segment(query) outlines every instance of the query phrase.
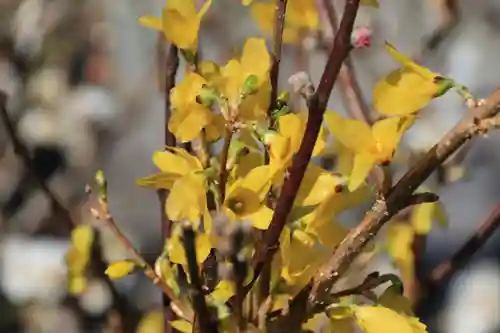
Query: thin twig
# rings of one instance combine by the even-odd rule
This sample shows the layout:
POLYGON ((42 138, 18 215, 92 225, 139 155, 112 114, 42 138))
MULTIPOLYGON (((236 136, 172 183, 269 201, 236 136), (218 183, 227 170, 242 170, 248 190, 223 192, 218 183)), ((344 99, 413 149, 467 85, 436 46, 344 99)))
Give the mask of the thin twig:
POLYGON ((213 333, 218 333, 217 323, 212 322, 210 312, 207 306, 203 290, 203 288, 199 272, 196 250, 195 237, 195 232, 191 226, 185 226, 183 229, 183 241, 191 284, 193 288, 193 304, 196 314, 196 319, 199 324, 199 328, 200 332, 213 333))
POLYGON ((101 193, 98 200, 99 202, 100 212, 95 209, 91 209, 92 214, 97 218, 105 222, 107 226, 116 238, 123 246, 129 255, 131 259, 135 261, 142 269, 143 273, 157 286, 161 288, 164 293, 170 300, 171 304, 175 306, 182 317, 190 319, 193 314, 192 309, 188 308, 182 303, 178 301, 172 289, 165 283, 161 279, 155 272, 154 270, 134 247, 132 243, 122 232, 117 225, 109 210, 109 204, 107 200, 106 186, 106 182, 104 179, 102 184, 100 184, 101 190, 100 188, 101 193))
POLYGON ((60 214, 66 223, 68 230, 71 230, 75 225, 70 212, 61 202, 57 195, 51 191, 45 180, 38 176, 35 171, 35 167, 30 156, 31 155, 28 149, 24 144, 19 137, 16 129, 10 120, 10 119, 7 109, 7 103, 8 97, 4 92, 0 91, 0 115, 5 128, 9 137, 10 137, 15 153, 22 161, 26 170, 31 178, 35 181, 45 194, 50 200, 55 213, 60 214))
POLYGON ((326 65, 317 90, 308 102, 309 115, 304 136, 298 151, 288 172, 288 176, 285 181, 271 221, 269 229, 265 233, 263 239, 258 245, 253 260, 254 278, 247 288, 249 290, 259 275, 265 263, 271 260, 278 247, 279 239, 286 222, 287 217, 292 207, 309 161, 323 120, 323 115, 326 109, 328 101, 341 66, 352 48, 350 39, 360 0, 347 0, 339 32, 335 37, 333 48, 326 65))
POLYGON ((273 38, 273 44, 271 58, 272 56, 272 63, 270 72, 271 92, 271 102, 269 110, 268 109, 269 113, 276 107, 276 103, 278 94, 278 85, 279 73, 282 49, 283 39, 283 34, 285 22, 286 10, 288 0, 275 0, 276 2, 274 25, 273 38))
POLYGON ((494 116, 499 112, 500 100, 500 89, 498 89, 479 106, 470 110, 466 116, 432 148, 418 160, 414 166, 395 184, 384 201, 380 200, 376 201, 359 225, 353 229, 349 233, 337 248, 328 262, 317 274, 309 302, 311 308, 322 307, 321 295, 327 295, 336 281, 345 273, 352 262, 364 247, 397 212, 406 207, 414 192, 433 172, 437 167, 458 149, 472 139, 475 135, 482 134, 487 127, 495 122, 485 120, 494 116))
POLYGON ((226 126, 224 134, 222 152, 221 150, 220 159, 219 182, 219 194, 220 202, 221 204, 225 201, 226 188, 227 180, 229 175, 229 171, 227 167, 228 158, 232 135, 232 129, 226 126))

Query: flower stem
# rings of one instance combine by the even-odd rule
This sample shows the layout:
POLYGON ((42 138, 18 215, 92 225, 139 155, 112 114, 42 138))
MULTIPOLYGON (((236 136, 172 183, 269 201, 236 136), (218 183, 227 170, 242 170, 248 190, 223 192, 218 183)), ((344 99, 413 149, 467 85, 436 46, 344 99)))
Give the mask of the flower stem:
POLYGON ((231 128, 226 127, 224 134, 222 152, 221 150, 220 161, 219 184, 219 201, 222 206, 225 199, 227 179, 228 179, 229 171, 227 168, 227 164, 228 160, 230 144, 231 144, 232 132, 231 128))

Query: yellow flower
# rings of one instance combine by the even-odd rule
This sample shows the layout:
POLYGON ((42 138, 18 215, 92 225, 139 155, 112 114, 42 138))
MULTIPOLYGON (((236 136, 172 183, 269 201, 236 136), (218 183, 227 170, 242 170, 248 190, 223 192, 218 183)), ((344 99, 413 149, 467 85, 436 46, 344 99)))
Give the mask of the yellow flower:
POLYGON ((405 283, 411 281, 414 277, 415 270, 414 261, 414 253, 412 249, 415 233, 415 232, 411 224, 399 221, 391 221, 388 228, 386 240, 387 244, 387 249, 390 256, 399 269, 403 280, 405 283))
MULTIPOLYGON (((179 264, 187 268, 187 260, 183 242, 181 238, 182 234, 182 228, 175 228, 172 236, 167 243, 169 259, 172 263, 179 264)), ((197 263, 200 265, 207 259, 212 247, 208 234, 203 232, 196 232, 195 241, 197 263)), ((189 270, 185 269, 186 273, 189 270)))
POLYGON ((198 32, 200 27, 201 21, 211 4, 213 0, 207 0, 198 13, 196 10, 195 0, 168 0, 162 11, 162 15, 161 19, 153 16, 144 16, 139 19, 140 23, 145 26, 159 31, 163 31, 165 38, 173 44, 182 49, 189 50, 194 52, 197 50, 198 32))
POLYGON ((228 184, 227 194, 223 204, 224 211, 231 220, 248 220, 252 221, 254 227, 260 229, 267 229, 272 217, 273 211, 264 204, 265 198, 270 188, 272 176, 268 165, 262 165, 251 170, 245 177, 236 179, 232 184, 228 184))
POLYGON ((377 122, 371 127, 364 122, 352 119, 344 118, 336 113, 328 111, 325 115, 325 121, 330 132, 345 146, 355 153, 353 167, 349 179, 348 189, 352 192, 361 185, 368 175, 374 164, 384 164, 390 162, 402 136, 404 133, 414 121, 414 117, 396 117, 384 119, 377 122))
POLYGON ((226 119, 236 115, 246 120, 255 120, 265 116, 270 102, 270 90, 269 73, 271 61, 264 38, 250 38, 245 42, 242 55, 240 59, 231 59, 225 66, 220 69, 220 74, 217 78, 215 83, 228 102, 229 110, 223 110, 226 114, 226 119))
POLYGON ((319 267, 326 261, 332 252, 319 244, 314 236, 300 229, 291 230, 289 227, 285 227, 282 233, 280 243, 280 250, 282 261, 282 271, 281 269, 282 278, 286 281, 288 286, 292 288, 292 292, 302 289, 309 281, 316 272, 319 267))
MULTIPOLYGON (((292 163, 293 157, 300 147, 302 137, 305 130, 307 119, 307 113, 302 112, 297 114, 288 114, 280 117, 278 121, 279 134, 273 137, 269 147, 271 172, 274 176, 273 180, 275 185, 279 185, 283 181, 286 170, 292 163)), ((307 168, 296 198, 295 204, 304 206, 315 205, 322 201, 330 191, 339 183, 339 179, 317 165, 310 163, 307 168)), ((319 156, 322 152, 326 144, 326 132, 322 126, 313 152, 313 156, 319 156)))
POLYGON ((87 285, 86 270, 90 260, 92 248, 94 240, 94 229, 89 225, 79 225, 71 232, 71 246, 67 253, 65 258, 68 269, 68 289, 71 294, 77 295, 81 293, 85 290, 87 285))
POLYGON ((173 109, 168 125, 169 129, 179 141, 184 142, 190 141, 196 138, 204 128, 208 126, 212 123, 216 126, 215 122, 221 122, 211 110, 197 101, 197 97, 201 89, 207 82, 203 77, 190 71, 186 76, 182 82, 172 89, 171 101, 173 109))
POLYGON ((387 115, 405 115, 417 112, 428 104, 434 98, 444 93, 449 86, 447 81, 440 82, 436 79, 439 75, 426 68, 419 65, 414 62, 408 57, 398 51, 395 47, 388 43, 385 44, 386 49, 389 53, 402 67, 392 72, 379 82, 378 82, 373 91, 373 99, 374 105, 379 113, 387 115))
MULTIPOLYGON (((319 27, 319 17, 316 0, 288 0, 286 12, 284 32, 283 33, 283 41, 286 43, 295 43, 300 41, 301 30, 317 30, 319 27)), ((276 6, 274 1, 267 3, 256 3, 251 6, 252 15, 258 26, 263 32, 271 34, 273 30, 275 10, 276 6)))
POLYGON ((139 186, 170 189, 166 204, 166 212, 169 218, 174 221, 187 220, 196 223, 202 214, 204 218, 205 228, 209 229, 211 225, 210 215, 207 208, 206 195, 208 186, 202 163, 195 157, 182 148, 168 147, 166 151, 159 152, 155 152, 153 156, 153 162, 162 172, 137 180, 139 186))

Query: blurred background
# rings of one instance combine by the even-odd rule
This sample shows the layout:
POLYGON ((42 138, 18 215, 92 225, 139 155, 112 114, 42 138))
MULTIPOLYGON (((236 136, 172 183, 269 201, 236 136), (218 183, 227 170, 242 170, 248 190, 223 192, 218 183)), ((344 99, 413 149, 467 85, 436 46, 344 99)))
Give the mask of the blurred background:
MULTIPOLYGON (((135 179, 153 172, 152 153, 163 148, 164 119, 161 86, 165 55, 165 44, 154 31, 141 27, 136 18, 146 14, 160 15, 164 0, 0 0, 0 88, 7 96, 8 115, 19 137, 31 151, 38 176, 47 179, 48 186, 75 221, 90 221, 100 230, 100 250, 95 255, 103 262, 125 258, 124 248, 87 212, 91 201, 84 189, 98 168, 104 168, 109 184, 111 211, 120 228, 151 262, 161 251, 159 200, 155 192, 135 186, 135 179)), ((97 271, 86 292, 78 297, 68 296, 64 257, 69 245, 68 217, 27 174, 23 162, 16 155, 3 122, 0 126, 0 201, 3 207, 0 222, 0 333, 135 332, 140 318, 161 306, 161 293, 138 273, 110 285, 97 271)), ((477 97, 487 97, 500 83, 500 0, 380 0, 381 9, 361 8, 356 27, 371 31, 371 46, 352 52, 353 68, 363 96, 370 104, 373 84, 397 66, 382 47, 385 39, 432 69, 465 85, 477 97)), ((419 275, 423 276, 453 253, 473 232, 500 200, 500 137, 494 133, 474 143, 473 148, 431 180, 428 185, 440 195, 450 222, 448 229, 434 229, 427 239, 425 249, 418 261, 419 275)), ((486 245, 468 267, 426 298, 420 306, 419 314, 429 326, 429 332, 458 333, 500 333, 500 236, 496 235, 486 245)), ((249 36, 264 36, 239 0, 214 0, 203 23, 200 39, 202 59, 226 62, 249 36)), ((467 111, 459 95, 450 93, 431 103, 423 113, 423 117, 405 138, 405 148, 417 152, 429 148, 467 111)), ((321 40, 316 32, 304 37, 300 44, 284 46, 281 76, 281 88, 286 90, 288 77, 300 70, 307 70, 317 83, 323 69, 332 32, 322 14, 321 40)), ((331 109, 346 113, 341 86, 337 84, 329 105, 331 109)), ((395 271, 382 256, 374 264, 379 271, 395 271)), ((360 210, 348 217, 355 223, 362 216, 360 210)), ((332 0, 340 11, 344 0, 332 0)))

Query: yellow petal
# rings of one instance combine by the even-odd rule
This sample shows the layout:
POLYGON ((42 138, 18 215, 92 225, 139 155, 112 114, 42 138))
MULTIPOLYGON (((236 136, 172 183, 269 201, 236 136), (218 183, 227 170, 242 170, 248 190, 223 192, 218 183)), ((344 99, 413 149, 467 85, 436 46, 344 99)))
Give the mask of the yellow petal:
POLYGON ((163 29, 163 23, 161 19, 156 17, 147 15, 148 16, 143 16, 139 18, 139 23, 144 26, 146 27, 160 31, 164 30, 163 29))
POLYGON ((214 290, 210 295, 212 298, 218 302, 223 303, 227 302, 235 293, 234 283, 231 281, 225 280, 221 280, 217 285, 214 290))
POLYGON ((166 39, 181 49, 197 50, 197 41, 200 22, 197 18, 183 16, 179 11, 172 9, 168 9, 164 8, 162 19, 163 25, 163 29, 166 39))
POLYGON ((334 112, 328 111, 330 112, 325 113, 324 119, 328 129, 342 144, 354 152, 360 152, 366 149, 373 144, 374 140, 371 129, 365 122, 347 118, 345 118, 334 112))
POLYGON ((256 75, 260 79, 259 82, 261 82, 263 78, 267 73, 269 71, 271 62, 266 43, 265 39, 261 38, 249 38, 245 43, 241 60, 241 64, 245 72, 245 77, 249 75, 256 75))
POLYGON ((85 253, 89 252, 94 240, 94 231, 91 225, 85 224, 80 224, 74 228, 71 234, 71 242, 76 251, 80 253, 85 253))
POLYGON ((250 220, 255 228, 259 229, 264 230, 268 229, 270 223, 273 215, 274 211, 264 205, 261 205, 259 209, 253 213, 245 217, 245 218, 250 220))
POLYGON ((197 97, 200 92, 202 88, 207 82, 205 78, 193 72, 189 72, 180 83, 177 84, 172 90, 171 96, 170 98, 173 108, 183 109, 194 102, 196 102, 197 97))
MULTIPOLYGON (((180 232, 169 239, 168 248, 168 252, 170 261, 177 264, 186 265, 187 261, 183 243, 180 238, 181 236, 180 232)), ((212 246, 209 237, 206 233, 201 233, 197 232, 195 239, 196 251, 196 255, 197 261, 199 265, 203 263, 207 258, 210 253, 212 246)))
POLYGON ((361 5, 368 6, 372 7, 379 8, 379 1, 377 0, 361 0, 360 3, 361 5))
POLYGON ((203 4, 199 11, 197 15, 198 19, 201 20, 204 16, 210 7, 212 3, 212 0, 206 0, 203 4))
POLYGON ((334 189, 337 184, 339 184, 339 179, 320 167, 311 163, 309 163, 295 200, 295 205, 308 206, 317 205, 325 199, 334 189))
POLYGON ((143 177, 136 180, 137 185, 142 187, 160 189, 170 189, 175 181, 179 178, 180 175, 176 175, 165 173, 158 173, 143 177))
POLYGON ((206 203, 206 178, 201 174, 191 173, 184 176, 175 182, 167 199, 166 206, 166 212, 169 218, 174 221, 187 220, 195 223, 205 211, 206 203))
POLYGON ((168 124, 169 129, 181 143, 193 140, 200 135, 202 129, 209 125, 212 120, 212 112, 204 106, 196 103, 191 103, 188 108, 181 110, 175 110, 173 111, 168 124))
POLYGON ((192 171, 198 171, 203 169, 201 162, 195 157, 182 148, 174 147, 167 147, 167 151, 155 152, 153 155, 153 163, 165 174, 165 179, 174 181, 184 175, 192 171))
POLYGON ((414 333, 411 325, 406 318, 400 315, 396 312, 388 308, 380 306, 353 306, 354 314, 357 322, 364 332, 369 333, 386 333, 390 332, 407 333, 414 333))
POLYGON ((270 95, 271 89, 270 84, 268 79, 266 78, 259 87, 256 93, 250 95, 245 98, 241 103, 239 107, 239 114, 242 119, 252 121, 261 119, 266 117, 267 113, 270 103, 270 95))
POLYGON ((391 44, 385 41, 385 47, 387 51, 391 56, 395 60, 399 63, 404 67, 414 72, 420 76, 424 79, 430 80, 432 81, 435 77, 440 75, 433 72, 427 68, 419 65, 415 63, 412 59, 399 51, 391 44))
POLYGON ((87 279, 86 277, 82 275, 77 275, 79 276, 70 276, 68 282, 68 292, 73 295, 80 295, 86 290, 87 286, 87 279))
POLYGON ((414 277, 414 255, 412 250, 412 246, 414 238, 414 232, 412 226, 407 223, 399 223, 394 221, 389 224, 386 240, 388 252, 398 266, 402 274, 404 281, 408 281, 414 277))
POLYGON ((262 31, 268 33, 273 31, 273 26, 275 6, 273 3, 256 3, 251 5, 251 10, 252 16, 254 20, 262 31))
POLYGON ((269 190, 271 185, 271 176, 270 169, 269 165, 263 165, 253 169, 241 180, 240 187, 248 189, 255 193, 260 201, 263 201, 269 190))
POLYGON ((363 183, 369 174, 375 162, 374 157, 367 153, 363 153, 355 155, 353 166, 353 169, 349 178, 348 189, 352 192, 359 188, 363 183))
POLYGON ((179 320, 177 320, 169 322, 170 325, 175 329, 183 333, 189 333, 193 332, 193 328, 191 323, 185 320, 181 319, 179 320))
POLYGON ((192 17, 196 15, 196 4, 195 0, 167 0, 165 8, 178 11, 182 16, 187 17, 192 17))
POLYGON ((221 114, 213 114, 210 123, 205 126, 206 141, 211 142, 216 141, 221 138, 224 132, 226 122, 224 118, 221 114))
POLYGON ((242 0, 242 4, 245 6, 249 6, 253 1, 254 0, 242 0))
POLYGON ((376 84, 373 91, 373 103, 378 112, 385 115, 406 115, 414 113, 422 109, 432 100, 439 89, 439 85, 434 83, 432 79, 422 77, 414 71, 407 68, 402 68, 392 72, 387 76, 376 84))
POLYGON ((106 275, 112 279, 120 279, 130 274, 135 269, 137 265, 134 261, 130 260, 119 260, 121 261, 116 261, 111 263, 107 268, 105 272, 106 275))
POLYGON ((152 311, 145 315, 140 321, 136 330, 136 333, 156 333, 164 331, 164 321, 163 312, 159 310, 155 311, 152 311))
POLYGON ((221 91, 228 100, 230 105, 233 104, 239 104, 240 98, 241 89, 245 79, 243 71, 242 66, 238 60, 232 59, 225 66, 221 68, 221 80, 218 84, 221 91))
POLYGON ((380 159, 385 160, 390 160, 394 151, 397 147, 404 133, 414 121, 415 117, 391 117, 376 122, 372 127, 373 135, 380 147, 380 159))

